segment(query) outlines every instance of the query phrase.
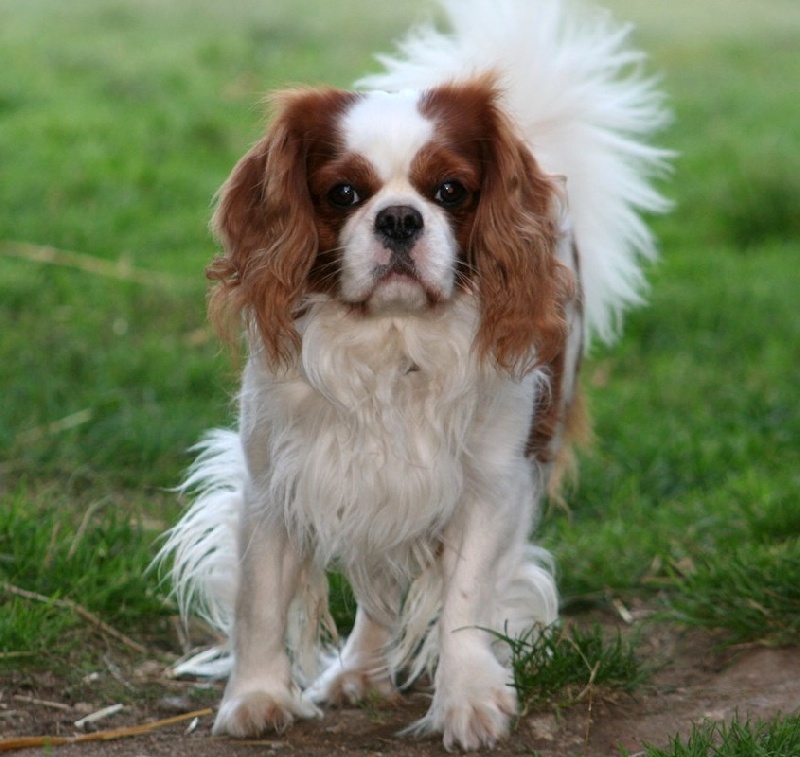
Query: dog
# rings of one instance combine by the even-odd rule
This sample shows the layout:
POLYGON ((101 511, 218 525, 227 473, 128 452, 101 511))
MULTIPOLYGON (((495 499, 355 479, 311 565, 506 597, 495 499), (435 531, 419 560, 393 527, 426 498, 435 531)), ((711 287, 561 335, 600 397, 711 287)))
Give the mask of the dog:
POLYGON ((396 57, 381 58, 385 68, 350 90, 299 87, 274 94, 272 126, 235 167, 219 193, 212 224, 223 251, 209 266, 211 318, 223 329, 242 326, 247 344, 235 430, 214 431, 206 438, 182 488, 196 498, 178 524, 169 531, 158 559, 168 562, 181 611, 203 615, 230 643, 184 663, 182 672, 230 677, 212 730, 236 737, 253 737, 320 714, 319 704, 356 702, 370 695, 395 696, 400 686, 426 674, 434 689, 428 714, 409 729, 418 734, 441 733, 446 749, 493 747, 509 730, 517 705, 504 636, 546 629, 558 620, 558 600, 551 557, 528 541, 543 498, 562 470, 584 423, 578 376, 588 340, 613 341, 624 309, 642 299, 642 263, 657 255, 641 213, 667 210, 652 178, 668 167, 669 153, 649 143, 666 119, 663 97, 641 70, 643 56, 629 47, 628 32, 599 11, 558 0, 441 0, 450 32, 424 27, 409 34, 396 57), (327 610, 327 568, 345 575, 358 602, 353 630, 340 647, 327 610))

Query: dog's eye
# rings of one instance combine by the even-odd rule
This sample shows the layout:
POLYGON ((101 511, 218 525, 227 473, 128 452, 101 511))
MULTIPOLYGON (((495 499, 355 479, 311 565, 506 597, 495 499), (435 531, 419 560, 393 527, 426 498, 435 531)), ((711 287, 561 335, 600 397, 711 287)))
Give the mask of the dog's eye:
POLYGON ((361 198, 353 185, 344 183, 335 186, 328 192, 327 197, 331 204, 339 208, 346 208, 354 206, 361 202, 361 198))
POLYGON ((453 206, 459 204, 466 198, 467 192, 466 188, 460 183, 454 180, 449 180, 444 182, 439 186, 434 195, 434 200, 444 206, 453 206))

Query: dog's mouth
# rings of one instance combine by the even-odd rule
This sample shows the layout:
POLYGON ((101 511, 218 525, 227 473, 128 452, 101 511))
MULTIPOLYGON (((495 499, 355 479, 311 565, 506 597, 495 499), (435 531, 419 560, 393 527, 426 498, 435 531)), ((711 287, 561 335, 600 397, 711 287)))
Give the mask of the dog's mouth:
POLYGON ((416 266, 410 256, 406 254, 393 254, 389 263, 376 265, 373 270, 373 278, 377 286, 383 283, 398 280, 403 280, 424 286, 417 270, 416 266))
POLYGON ((373 270, 373 287, 365 302, 370 312, 378 312, 386 309, 417 311, 433 307, 445 299, 445 293, 438 287, 423 278, 414 263, 409 256, 393 255, 389 263, 376 265, 373 270))

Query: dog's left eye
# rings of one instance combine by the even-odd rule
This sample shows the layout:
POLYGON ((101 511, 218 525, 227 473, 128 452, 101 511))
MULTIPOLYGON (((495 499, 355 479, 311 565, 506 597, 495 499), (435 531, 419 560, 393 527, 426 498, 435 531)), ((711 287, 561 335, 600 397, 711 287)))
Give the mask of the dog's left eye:
POLYGON ((328 192, 327 197, 331 204, 339 208, 346 208, 354 206, 361 202, 361 198, 353 185, 344 183, 335 186, 328 192))
POLYGON ((451 206, 459 204, 466 198, 467 192, 466 188, 459 182, 454 180, 449 180, 444 182, 439 186, 434 195, 434 200, 444 206, 451 206))

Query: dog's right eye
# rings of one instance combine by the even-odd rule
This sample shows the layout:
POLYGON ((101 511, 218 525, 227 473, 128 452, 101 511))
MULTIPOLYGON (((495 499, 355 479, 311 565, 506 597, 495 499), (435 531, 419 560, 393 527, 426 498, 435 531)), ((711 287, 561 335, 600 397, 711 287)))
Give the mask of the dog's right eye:
POLYGON ((328 192, 327 197, 330 203, 336 207, 341 208, 347 208, 355 206, 361 202, 361 198, 353 185, 344 183, 335 186, 328 192))

